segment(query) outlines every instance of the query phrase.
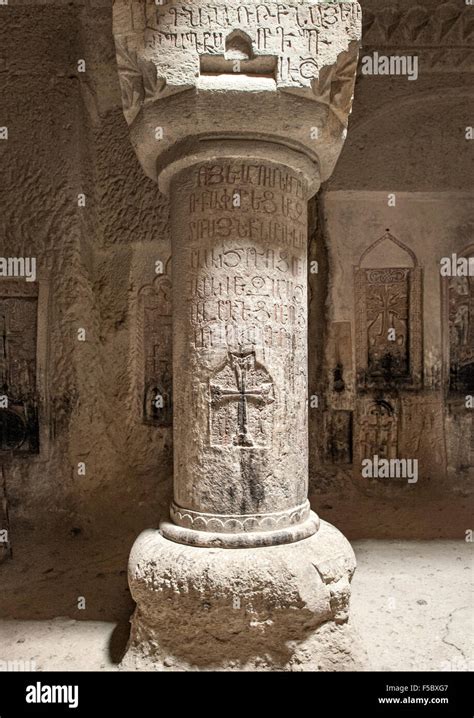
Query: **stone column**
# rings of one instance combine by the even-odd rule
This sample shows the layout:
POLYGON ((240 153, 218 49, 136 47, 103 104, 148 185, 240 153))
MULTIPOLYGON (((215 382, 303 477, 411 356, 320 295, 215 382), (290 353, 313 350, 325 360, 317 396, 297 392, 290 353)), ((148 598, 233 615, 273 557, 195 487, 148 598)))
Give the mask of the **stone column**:
POLYGON ((307 400, 307 184, 304 175, 276 162, 228 158, 224 156, 183 169, 171 182, 174 351, 174 502, 170 513, 174 523, 164 523, 163 532, 168 538, 193 545, 234 547, 272 545, 308 537, 318 529, 316 515, 311 515, 307 494, 308 461, 307 400))
POLYGON ((170 197, 173 277, 174 497, 168 521, 139 535, 129 558, 129 584, 137 605, 125 665, 181 669, 343 670, 361 667, 363 659, 348 620, 349 583, 356 566, 352 549, 344 537, 310 510, 308 499, 307 362, 307 201, 331 173, 344 140, 351 103, 360 30, 360 9, 356 2, 329 3, 298 0, 260 5, 242 0, 184 3, 173 0, 158 7, 147 0, 118 0, 114 6, 114 30, 125 112, 136 152, 145 170, 170 197))

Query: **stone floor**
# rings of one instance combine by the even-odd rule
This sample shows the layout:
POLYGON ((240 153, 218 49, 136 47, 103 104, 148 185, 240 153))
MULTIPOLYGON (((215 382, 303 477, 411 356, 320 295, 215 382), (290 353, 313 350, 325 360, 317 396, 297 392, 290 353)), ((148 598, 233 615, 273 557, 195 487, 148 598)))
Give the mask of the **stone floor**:
MULTIPOLYGON (((450 541, 383 541, 367 540, 353 542, 358 559, 358 570, 353 583, 352 616, 365 643, 373 670, 390 671, 459 671, 474 670, 473 544, 450 541)), ((36 613, 42 620, 12 620, 4 617, 0 622, 0 671, 7 661, 33 661, 37 670, 115 670, 127 638, 127 621, 130 605, 123 571, 108 572, 109 563, 102 555, 92 567, 95 581, 88 583, 78 579, 81 561, 78 556, 69 576, 64 573, 60 596, 56 591, 57 604, 50 595, 49 611, 67 605, 67 587, 72 586, 71 595, 80 596, 80 585, 85 586, 86 610, 76 610, 76 615, 82 614, 86 620, 77 620, 71 617, 52 618, 44 608, 46 586, 51 585, 53 569, 44 569, 39 579, 28 582, 23 592, 18 582, 16 589, 16 605, 21 606, 21 614, 25 616, 31 596, 36 596, 36 613), (105 588, 111 584, 116 587, 116 599, 122 610, 111 619, 110 603, 112 596, 105 588), (96 620, 102 613, 107 620, 96 620), (87 610, 87 602, 94 607, 87 610)), ((4 594, 7 599, 2 608, 2 616, 8 616, 4 608, 15 606, 15 596, 4 594)), ((20 568, 24 581, 26 572, 20 568)))

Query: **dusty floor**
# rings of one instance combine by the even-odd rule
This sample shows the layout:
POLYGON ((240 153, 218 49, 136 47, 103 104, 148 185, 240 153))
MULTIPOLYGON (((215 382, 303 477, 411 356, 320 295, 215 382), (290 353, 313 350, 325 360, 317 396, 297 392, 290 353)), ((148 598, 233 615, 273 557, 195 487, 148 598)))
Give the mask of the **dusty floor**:
MULTIPOLYGON (((358 559, 358 569, 353 584, 352 615, 368 651, 372 670, 393 671, 459 671, 474 670, 473 544, 456 541, 382 541, 366 540, 353 542, 358 559)), ((126 640, 131 602, 127 589, 121 549, 105 558, 96 544, 86 561, 87 547, 81 545, 80 553, 56 570, 58 556, 50 559, 51 565, 38 571, 21 562, 21 556, 1 567, 11 591, 3 589, 0 604, 2 619, 0 623, 0 669, 5 670, 8 661, 27 661, 38 670, 115 670, 126 640), (78 608, 81 596, 85 599, 85 608, 78 608), (14 610, 21 620, 9 619, 14 610), (117 563, 116 570, 109 568, 117 563), (26 620, 28 615, 36 620, 26 620)))

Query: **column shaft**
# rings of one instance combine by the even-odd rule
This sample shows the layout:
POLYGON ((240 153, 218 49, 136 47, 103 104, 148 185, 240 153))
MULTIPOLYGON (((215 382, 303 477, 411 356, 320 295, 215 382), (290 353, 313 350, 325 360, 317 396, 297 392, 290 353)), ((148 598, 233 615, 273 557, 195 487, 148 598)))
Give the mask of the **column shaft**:
MULTIPOLYGON (((171 514, 175 524, 202 532, 237 534, 260 531, 278 531, 302 524, 311 517, 307 497, 308 458, 307 429, 307 190, 303 175, 277 163, 222 158, 216 161, 197 164, 178 173, 171 183, 173 275, 174 475, 174 501, 171 514)), ((313 519, 307 536, 317 528, 313 519)))

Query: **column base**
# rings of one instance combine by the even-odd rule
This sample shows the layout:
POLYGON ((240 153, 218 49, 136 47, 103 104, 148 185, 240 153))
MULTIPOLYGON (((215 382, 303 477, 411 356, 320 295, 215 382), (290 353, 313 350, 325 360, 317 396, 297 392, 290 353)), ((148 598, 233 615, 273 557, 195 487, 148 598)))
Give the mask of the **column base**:
POLYGON ((156 530, 147 530, 139 536, 132 549, 129 565, 129 582, 132 595, 137 604, 131 623, 131 635, 122 666, 125 670, 232 671, 260 670, 265 671, 354 671, 367 669, 365 653, 348 619, 350 583, 356 565, 354 553, 349 543, 339 531, 325 521, 317 533, 296 543, 231 551, 221 548, 202 548, 180 544, 169 540, 156 530))
POLYGON ((320 523, 319 517, 312 511, 308 500, 303 505, 292 510, 273 514, 252 515, 246 518, 230 516, 218 516, 181 509, 172 504, 170 513, 175 522, 162 522, 159 527, 164 537, 179 543, 200 547, 243 548, 274 546, 299 541, 309 537, 318 531, 320 523), (224 527, 234 531, 219 531, 224 527), (201 531, 193 526, 205 527, 201 531), (290 520, 292 525, 287 525, 290 520))

